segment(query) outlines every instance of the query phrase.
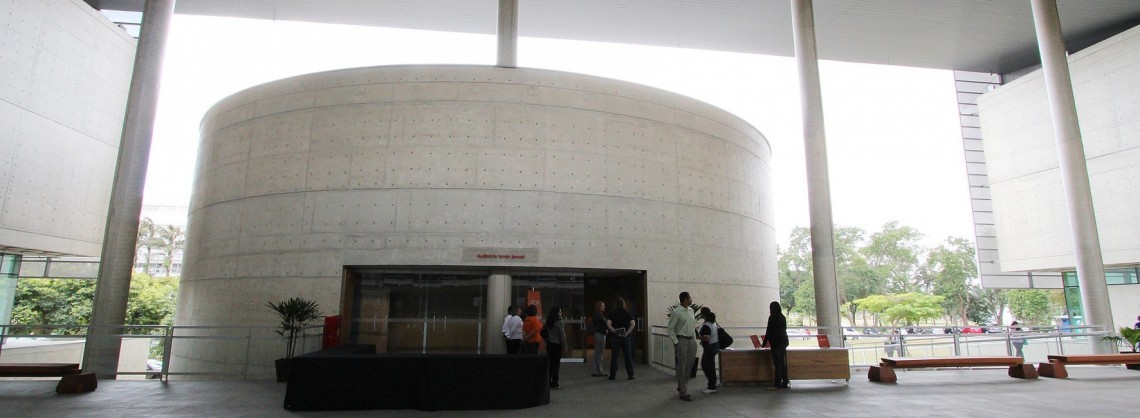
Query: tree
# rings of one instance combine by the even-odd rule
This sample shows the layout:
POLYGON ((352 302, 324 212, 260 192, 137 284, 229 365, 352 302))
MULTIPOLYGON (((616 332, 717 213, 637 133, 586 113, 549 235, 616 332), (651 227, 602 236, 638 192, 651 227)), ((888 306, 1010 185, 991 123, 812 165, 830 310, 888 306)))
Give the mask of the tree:
MULTIPOLYGON (((90 323, 95 286, 95 280, 85 279, 46 279, 20 279, 17 284, 12 323, 27 325, 86 325, 90 323)), ((173 318, 178 282, 175 278, 152 278, 138 273, 132 280, 128 298, 128 305, 125 325, 171 325, 173 318)), ((73 334, 83 331, 78 328, 63 328, 50 331, 56 334, 73 334)))
POLYGON ((135 245, 137 254, 140 249, 145 250, 143 264, 143 272, 150 275, 150 267, 152 254, 153 250, 161 246, 162 242, 158 235, 158 228, 153 221, 149 217, 145 217, 140 221, 138 233, 135 245))
POLYGON ((968 324, 968 314, 973 297, 974 282, 977 278, 977 268, 974 257, 975 251, 969 241, 963 238, 950 237, 938 247, 929 252, 924 269, 931 278, 933 294, 943 296, 943 307, 952 319, 956 317, 961 320, 963 325, 968 324))
POLYGON ((801 325, 803 324, 803 319, 808 319, 814 322, 817 313, 815 299, 815 295, 814 280, 806 280, 801 282, 795 292, 795 299, 800 302, 791 311, 800 315, 801 325))
POLYGON ((864 240, 865 232, 859 227, 836 227, 834 243, 836 258, 836 276, 839 288, 839 302, 850 323, 854 325, 859 306, 851 301, 885 291, 886 283, 885 278, 870 266, 860 250, 864 240))
POLYGON ((942 309, 941 304, 943 297, 915 292, 900 294, 874 295, 854 301, 867 311, 881 315, 885 319, 893 325, 897 325, 901 322, 906 325, 914 324, 924 320, 934 319, 942 316, 942 309))
MULTIPOLYGON (((95 286, 95 281, 88 279, 19 279, 17 284, 11 324, 36 325, 86 325, 90 323, 95 286)), ((82 331, 78 328, 60 328, 47 331, 51 334, 73 335, 82 331)), ((29 334, 36 334, 37 330, 29 330, 29 334)))
POLYGON ((1018 289, 1008 291, 1008 302, 1011 313, 1020 321, 1031 325, 1037 325, 1048 324, 1052 316, 1059 311, 1053 304, 1050 299, 1050 292, 1044 290, 1034 289, 1018 289))
POLYGON ((795 227, 789 238, 789 247, 784 251, 777 247, 778 263, 778 269, 781 305, 791 312, 796 312, 798 307, 802 303, 808 303, 812 305, 812 309, 814 313, 814 290, 810 295, 810 299, 797 299, 797 291, 803 283, 813 281, 813 267, 811 258, 810 231, 803 227, 795 227))
POLYGON ((1004 315, 1004 309, 1007 303, 1007 297, 1006 290, 1002 289, 985 289, 977 291, 982 301, 981 305, 988 309, 983 313, 979 312, 969 318, 978 324, 985 324, 996 318, 1001 319, 1004 315))
POLYGON ((165 270, 165 277, 171 277, 172 262, 176 252, 184 249, 185 245, 185 238, 184 231, 179 227, 174 225, 158 226, 158 240, 160 244, 158 248, 162 250, 164 257, 163 265, 165 270))
POLYGON ((128 306, 126 320, 126 325, 173 325, 174 310, 176 302, 178 279, 169 277, 155 278, 141 274, 135 276, 132 280, 129 292, 128 306))
POLYGON ((905 226, 899 226, 898 221, 890 221, 883 225, 883 230, 872 235, 869 244, 860 250, 870 266, 875 269, 881 277, 885 278, 888 290, 895 293, 903 293, 920 290, 919 284, 914 280, 918 272, 919 256, 922 250, 918 243, 922 236, 916 229, 905 226))

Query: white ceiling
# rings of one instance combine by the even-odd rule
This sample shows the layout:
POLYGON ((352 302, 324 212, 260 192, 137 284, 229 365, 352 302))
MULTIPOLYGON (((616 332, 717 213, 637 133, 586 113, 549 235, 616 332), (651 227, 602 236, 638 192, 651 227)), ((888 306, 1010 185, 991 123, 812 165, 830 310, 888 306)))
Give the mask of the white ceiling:
MULTIPOLYGON (((818 50, 821 59, 998 73, 1006 73, 1039 64, 1029 0, 814 0, 818 50)), ((519 0, 519 36, 525 36, 717 50, 787 56, 792 54, 790 0, 519 0)), ((496 31, 498 0, 176 0, 176 13, 376 26, 490 34, 496 31)), ((1063 29, 1071 53, 1140 23, 1140 0, 1058 0, 1063 29)), ((99 9, 140 10, 143 0, 85 0, 99 9)))

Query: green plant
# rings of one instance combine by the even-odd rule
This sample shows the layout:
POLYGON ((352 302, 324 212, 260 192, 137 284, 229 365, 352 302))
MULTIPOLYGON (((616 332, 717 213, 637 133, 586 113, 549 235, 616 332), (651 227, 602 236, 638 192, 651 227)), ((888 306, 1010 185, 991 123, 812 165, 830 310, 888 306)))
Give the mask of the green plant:
POLYGON ((275 304, 271 302, 266 304, 280 317, 281 323, 276 332, 286 338, 286 358, 293 357, 296 345, 302 331, 307 324, 320 318, 322 314, 316 302, 295 297, 275 304))
POLYGON ((1133 350, 1137 350, 1137 344, 1140 343, 1140 329, 1136 329, 1124 327, 1120 327, 1120 334, 1123 340, 1129 341, 1130 346, 1133 350))

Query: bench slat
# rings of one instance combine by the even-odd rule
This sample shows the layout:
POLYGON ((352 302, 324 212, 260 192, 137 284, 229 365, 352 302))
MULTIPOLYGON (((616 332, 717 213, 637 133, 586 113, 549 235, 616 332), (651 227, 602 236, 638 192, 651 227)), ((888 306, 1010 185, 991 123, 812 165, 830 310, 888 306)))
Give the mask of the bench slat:
POLYGON ((0 376, 13 377, 40 377, 61 376, 80 373, 79 364, 75 363, 5 363, 0 365, 0 376))
POLYGON ((1047 355, 1050 362, 1054 361, 1071 364, 1131 364, 1140 363, 1140 353, 1124 353, 1120 354, 1091 354, 1069 355, 1047 355))
POLYGON ((1007 356, 997 356, 993 357, 943 357, 921 358, 882 358, 882 363, 890 367, 901 368, 947 367, 997 366, 1013 366, 1024 363, 1023 359, 1019 357, 1007 356))

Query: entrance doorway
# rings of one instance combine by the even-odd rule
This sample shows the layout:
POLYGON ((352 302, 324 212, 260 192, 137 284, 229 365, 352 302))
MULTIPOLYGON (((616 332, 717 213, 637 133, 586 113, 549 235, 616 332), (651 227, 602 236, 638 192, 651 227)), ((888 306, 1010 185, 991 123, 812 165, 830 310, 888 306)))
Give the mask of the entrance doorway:
MULTIPOLYGON (((587 272, 585 280, 586 284, 584 291, 586 307, 586 312, 592 317, 594 303, 599 300, 605 302, 608 311, 615 309, 617 299, 622 297, 626 302, 627 308, 634 317, 637 325, 637 332, 633 335, 634 359, 644 365, 647 361, 647 342, 650 335, 645 318, 648 313, 645 307, 647 298, 645 271, 620 270, 607 270, 587 272)), ((592 352, 593 341, 588 346, 592 352)), ((607 352, 611 345, 607 343, 607 352)), ((609 361, 608 353, 605 360, 609 361)))
MULTIPOLYGON (((345 268, 341 313, 344 318, 341 333, 349 343, 374 344, 378 353, 482 353, 484 329, 499 330, 503 317, 497 313, 488 318, 484 303, 486 299, 488 278, 492 273, 501 274, 504 268, 453 266, 429 267, 407 266, 394 267, 360 266, 345 268)), ((646 275, 644 271, 583 269, 513 268, 506 271, 511 277, 511 304, 525 307, 532 303, 538 305, 540 318, 545 319, 552 307, 561 308, 569 352, 564 357, 564 361, 585 361, 593 347, 584 326, 592 316, 594 301, 603 299, 611 309, 618 297, 624 298, 631 313, 637 318, 638 330, 634 336, 634 353, 638 362, 645 363, 648 331, 645 324, 646 275)))

